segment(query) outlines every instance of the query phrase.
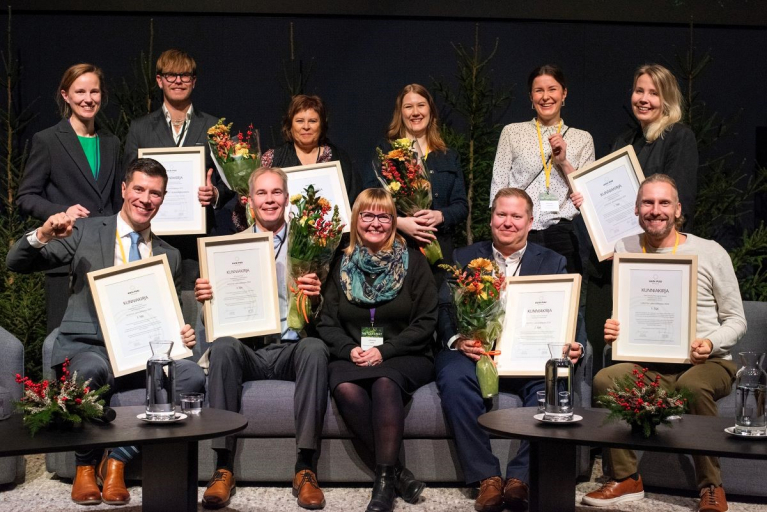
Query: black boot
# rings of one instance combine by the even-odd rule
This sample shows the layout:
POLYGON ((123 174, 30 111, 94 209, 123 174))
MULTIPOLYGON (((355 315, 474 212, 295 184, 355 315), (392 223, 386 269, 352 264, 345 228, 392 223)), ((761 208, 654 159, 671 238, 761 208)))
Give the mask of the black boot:
POLYGON ((412 504, 417 502, 425 486, 424 482, 415 479, 413 473, 400 463, 395 466, 395 490, 397 495, 407 502, 412 504))
POLYGON ((367 507, 366 512, 392 512, 395 498, 395 470, 394 466, 388 465, 376 464, 375 479, 373 490, 372 498, 367 507))

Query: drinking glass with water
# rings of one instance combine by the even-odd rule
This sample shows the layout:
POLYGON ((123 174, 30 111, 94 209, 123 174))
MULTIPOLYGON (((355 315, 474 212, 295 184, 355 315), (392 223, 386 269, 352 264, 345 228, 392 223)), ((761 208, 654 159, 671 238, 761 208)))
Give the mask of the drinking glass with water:
POLYGON ((201 411, 204 398, 204 393, 185 393, 180 395, 181 412, 186 414, 199 415, 201 411))

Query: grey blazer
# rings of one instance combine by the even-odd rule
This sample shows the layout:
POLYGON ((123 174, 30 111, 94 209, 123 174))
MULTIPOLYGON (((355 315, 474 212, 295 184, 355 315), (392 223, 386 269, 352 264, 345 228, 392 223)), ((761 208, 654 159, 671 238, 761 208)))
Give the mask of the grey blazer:
MULTIPOLYGON (((71 264, 70 287, 71 293, 53 350, 51 366, 63 363, 66 358, 81 352, 93 351, 107 354, 87 278, 87 273, 114 266, 116 214, 109 217, 77 219, 71 237, 52 241, 40 249, 32 248, 25 235, 16 242, 7 255, 6 263, 9 270, 21 273, 36 272, 71 264)), ((177 294, 180 298, 181 261, 179 252, 161 239, 152 234, 152 255, 166 254, 174 280, 177 294)))
POLYGON ((91 217, 108 216, 120 210, 122 203, 121 189, 122 173, 119 163, 120 142, 118 138, 102 130, 98 130, 100 153, 100 172, 95 180, 82 147, 68 120, 64 119, 56 125, 33 135, 29 157, 17 196, 17 202, 21 212, 43 221, 54 214, 66 211, 72 205, 79 204, 89 210, 91 217))

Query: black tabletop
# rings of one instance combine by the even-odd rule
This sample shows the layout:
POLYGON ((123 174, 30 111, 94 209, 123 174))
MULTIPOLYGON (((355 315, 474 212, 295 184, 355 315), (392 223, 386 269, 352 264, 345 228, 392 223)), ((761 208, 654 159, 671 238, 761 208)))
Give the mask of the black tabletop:
POLYGON ((174 442, 194 441, 218 437, 239 432, 247 426, 248 420, 240 414, 217 409, 203 408, 200 415, 189 415, 186 419, 173 423, 159 425, 145 422, 137 418, 138 414, 146 412, 144 406, 133 406, 131 407, 115 407, 116 419, 111 423, 86 422, 80 427, 62 430, 42 429, 32 438, 22 423, 22 415, 16 414, 6 420, 0 422, 0 456, 23 455, 27 454, 69 451, 81 448, 103 448, 128 445, 141 445, 174 442))
POLYGON ((537 407, 496 410, 480 416, 479 423, 484 429, 498 436, 539 441, 559 442, 602 447, 623 448, 651 451, 659 451, 752 459, 767 459, 767 438, 747 439, 735 437, 724 432, 724 428, 734 426, 734 418, 685 415, 670 426, 659 426, 656 435, 646 439, 639 434, 632 434, 629 425, 621 420, 606 422, 607 410, 574 408, 574 413, 583 417, 583 421, 563 425, 540 422, 532 417, 537 413, 537 407))

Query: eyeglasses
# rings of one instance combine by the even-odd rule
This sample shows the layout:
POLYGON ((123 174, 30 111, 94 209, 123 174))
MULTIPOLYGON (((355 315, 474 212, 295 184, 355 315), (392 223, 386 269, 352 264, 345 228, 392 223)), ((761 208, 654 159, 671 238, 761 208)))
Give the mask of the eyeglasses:
POLYGON ((390 224, 394 217, 390 214, 384 213, 380 214, 376 214, 369 212, 360 212, 360 219, 366 223, 371 223, 377 219, 382 224, 390 224))
POLYGON ((160 75, 168 82, 173 83, 179 79, 183 83, 190 83, 195 77, 195 75, 191 73, 164 73, 160 75))

